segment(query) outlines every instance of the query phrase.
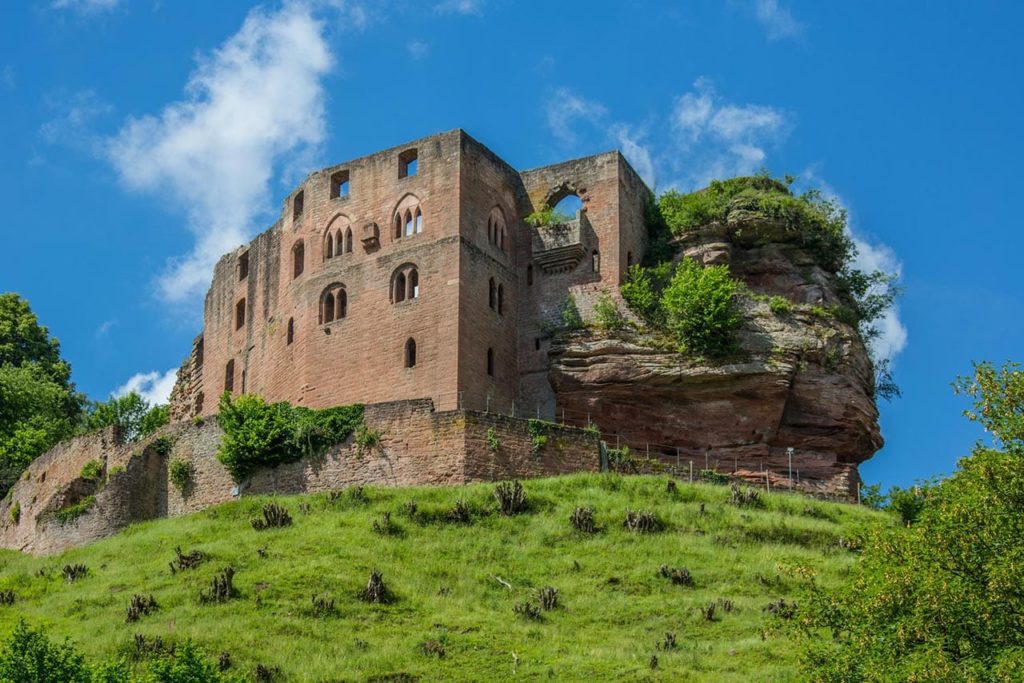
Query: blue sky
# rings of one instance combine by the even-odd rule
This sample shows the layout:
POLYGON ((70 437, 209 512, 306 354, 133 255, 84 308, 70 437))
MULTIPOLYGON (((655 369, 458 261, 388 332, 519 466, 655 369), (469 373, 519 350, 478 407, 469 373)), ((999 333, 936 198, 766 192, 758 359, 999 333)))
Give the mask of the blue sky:
POLYGON ((1024 65, 1017 35, 1024 9, 1011 3, 832 3, 760 0, 712 2, 513 2, 509 0, 218 2, 175 0, 11 0, 0 5, 0 200, 3 206, 0 290, 20 292, 61 341, 79 387, 97 399, 129 384, 154 396, 165 393, 199 326, 208 266, 223 252, 270 225, 290 188, 308 171, 440 130, 463 127, 515 166, 527 168, 616 147, 659 189, 697 187, 709 178, 759 170, 794 174, 834 195, 849 208, 864 264, 900 271, 905 294, 885 326, 882 349, 892 353, 903 398, 881 406, 886 447, 862 469, 866 480, 903 484, 951 470, 982 432, 959 416, 964 404, 948 386, 976 360, 1022 360, 1023 298, 1019 246, 1024 65))

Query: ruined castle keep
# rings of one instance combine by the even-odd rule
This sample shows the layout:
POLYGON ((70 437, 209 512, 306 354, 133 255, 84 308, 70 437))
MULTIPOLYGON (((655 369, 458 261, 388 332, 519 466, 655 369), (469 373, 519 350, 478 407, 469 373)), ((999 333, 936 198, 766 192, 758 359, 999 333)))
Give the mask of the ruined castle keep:
POLYGON ((138 520, 194 512, 241 495, 333 491, 352 485, 441 485, 611 469, 662 472, 689 479, 730 477, 760 486, 851 498, 859 485, 857 466, 881 447, 872 365, 857 328, 827 311, 842 302, 835 264, 823 262, 784 221, 738 206, 729 209, 727 217, 673 237, 673 258, 723 265, 745 286, 736 301, 743 318, 732 357, 715 360, 685 353, 640 325, 611 330, 596 324, 595 304, 606 295, 630 316, 618 292, 630 266, 643 258, 648 244, 645 208, 651 193, 620 153, 612 152, 519 172, 460 129, 432 136, 313 173, 286 198, 281 218, 268 230, 219 260, 206 298, 203 329, 180 371, 170 402, 171 424, 139 443, 126 443, 113 428, 74 437, 36 459, 0 504, 0 546, 38 553, 54 552, 110 535, 138 520), (261 469, 235 482, 217 457, 223 433, 214 416, 224 391, 314 408, 364 403, 363 427, 378 436, 368 451, 350 437, 321 456, 261 469), (574 195, 582 205, 569 219, 527 222, 525 218, 574 195), (188 465, 189 483, 178 488, 169 476, 172 462, 188 465), (583 319, 567 330, 562 313, 571 300, 583 319))
POLYGON ((553 419, 556 402, 548 377, 549 339, 544 324, 558 319, 569 293, 584 307, 597 289, 616 289, 629 265, 642 257, 646 238, 642 211, 649 191, 618 151, 519 172, 460 129, 432 136, 313 173, 287 198, 279 222, 251 242, 220 259, 205 301, 204 326, 172 396, 171 411, 175 419, 215 413, 221 392, 250 393, 315 408, 354 403, 369 403, 431 397, 439 410, 460 408, 500 410, 553 419), (579 196, 583 207, 567 225, 533 230, 522 219, 542 206, 553 206, 569 195, 579 196))

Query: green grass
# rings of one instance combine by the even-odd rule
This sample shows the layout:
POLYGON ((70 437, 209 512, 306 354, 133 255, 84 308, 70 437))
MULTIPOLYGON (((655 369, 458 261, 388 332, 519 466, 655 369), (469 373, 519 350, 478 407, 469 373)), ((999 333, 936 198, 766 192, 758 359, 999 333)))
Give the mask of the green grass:
POLYGON ((669 494, 664 477, 631 477, 603 474, 525 481, 530 510, 521 516, 501 517, 490 484, 455 488, 366 488, 364 502, 349 494, 331 500, 326 494, 272 499, 291 511, 293 526, 255 532, 249 522, 271 498, 247 498, 186 517, 138 524, 109 539, 47 559, 0 553, 0 588, 15 590, 15 606, 0 608, 0 633, 7 634, 20 617, 48 628, 52 636, 69 636, 93 662, 127 651, 135 633, 181 642, 190 638, 212 656, 228 650, 239 671, 251 672, 256 663, 278 666, 288 681, 360 680, 402 672, 424 680, 650 680, 779 681, 799 679, 795 648, 784 636, 761 636, 776 618, 761 612, 771 600, 797 598, 798 580, 787 575, 785 567, 811 566, 825 585, 839 579, 857 559, 837 543, 869 523, 890 523, 889 517, 850 505, 825 503, 791 495, 765 495, 762 509, 741 509, 728 504, 728 487, 685 483, 669 494), (225 604, 201 605, 197 597, 217 571, 233 565, 239 597, 225 604), (558 588, 561 605, 533 623, 513 614, 514 604, 536 600, 536 589, 549 585, 558 588), (667 528, 658 534, 636 535, 621 528, 626 507, 654 512, 667 528), (373 568, 380 569, 397 600, 389 605, 369 605, 357 599, 373 568), (125 609, 134 593, 154 596, 160 609, 132 624, 125 623, 125 609), (567 521, 576 505, 594 507, 600 531, 590 536, 576 532, 567 521), (209 557, 197 568, 172 574, 168 566, 176 548, 201 550, 209 557), (446 524, 442 516, 461 497, 476 511, 471 524, 446 524), (696 586, 680 588, 658 574, 661 564, 690 569, 696 586), (703 621, 699 608, 718 598, 732 599, 736 608, 713 622, 703 621), (62 581, 60 569, 67 563, 86 563, 90 574, 71 585, 62 581), (333 596, 337 612, 332 616, 314 616, 312 594, 333 596), (399 529, 390 535, 375 534, 371 524, 386 510, 399 529), (676 633, 677 649, 665 653, 655 648, 667 631, 676 633), (423 654, 422 643, 439 640, 445 648, 444 657, 423 654), (402 511, 409 499, 418 501, 418 519, 410 520, 402 511), (658 654, 658 669, 650 669, 651 655, 658 654))

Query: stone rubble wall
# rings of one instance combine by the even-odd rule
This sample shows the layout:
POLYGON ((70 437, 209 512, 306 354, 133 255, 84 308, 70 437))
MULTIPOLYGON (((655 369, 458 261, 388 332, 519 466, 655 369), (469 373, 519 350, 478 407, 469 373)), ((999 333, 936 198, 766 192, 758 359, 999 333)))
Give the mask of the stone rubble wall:
POLYGON ((472 411, 436 411, 430 399, 366 405, 364 419, 367 428, 381 432, 379 445, 361 452, 351 437, 322 456, 261 470, 237 487, 216 457, 223 433, 214 418, 170 425, 140 443, 122 443, 113 428, 81 436, 60 444, 33 463, 0 506, 0 547, 38 554, 51 554, 107 537, 135 522, 196 512, 242 495, 315 493, 360 485, 410 486, 415 485, 458 485, 470 482, 545 476, 600 469, 600 451, 597 434, 580 429, 547 424, 548 442, 535 453, 528 420, 472 411), (168 479, 169 464, 179 459, 192 464, 193 476, 183 492, 178 490, 168 479), (93 494, 96 501, 78 518, 62 523, 53 514, 93 494), (103 476, 93 483, 81 477, 82 468, 93 459, 103 464, 103 476), (163 438, 171 442, 169 452, 160 452, 163 438), (21 510, 16 523, 11 512, 15 505, 21 510), (499 444, 493 451, 489 441, 499 444))

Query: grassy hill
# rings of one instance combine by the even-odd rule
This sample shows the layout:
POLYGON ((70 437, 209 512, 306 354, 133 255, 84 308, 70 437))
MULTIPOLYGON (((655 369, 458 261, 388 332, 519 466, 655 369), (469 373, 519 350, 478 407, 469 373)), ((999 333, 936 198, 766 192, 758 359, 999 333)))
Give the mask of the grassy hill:
POLYGON ((783 637, 761 635, 778 617, 762 611, 771 601, 798 599, 798 581, 785 568, 810 566, 824 584, 837 580, 857 558, 838 542, 869 523, 890 523, 888 517, 855 506, 815 501, 793 495, 762 495, 760 508, 732 505, 728 487, 681 484, 671 493, 665 477, 628 477, 606 474, 525 481, 529 511, 509 518, 498 514, 493 484, 454 488, 376 489, 273 499, 291 512, 292 526, 258 531, 250 524, 270 498, 243 499, 186 517, 139 524, 110 539, 54 557, 32 558, 9 552, 0 555, 0 588, 15 591, 15 604, 0 608, 0 633, 9 632, 21 617, 75 643, 92 661, 119 655, 137 657, 135 634, 181 643, 190 638, 213 657, 229 651, 235 671, 252 672, 257 664, 280 668, 279 681, 431 680, 651 680, 778 681, 798 679, 796 648, 783 637), (237 597, 221 604, 202 604, 198 597, 218 571, 233 566, 237 597), (358 598, 373 568, 379 569, 395 600, 390 604, 369 604, 358 598), (538 604, 537 590, 555 586, 560 604, 534 620, 514 613, 517 603, 538 604), (652 511, 664 528, 644 535, 623 528, 626 509, 652 511), (153 595, 159 609, 128 624, 125 610, 134 594, 153 595), (168 568, 177 548, 202 551, 206 558, 195 568, 173 572, 168 568), (568 520, 577 506, 593 507, 597 533, 576 531, 568 520), (662 564, 690 570, 693 586, 676 585, 658 571, 662 564), (446 515, 460 497, 472 510, 469 523, 450 523, 446 515), (70 584, 61 576, 64 564, 86 564, 89 574, 70 584), (316 614, 313 595, 334 599, 334 612, 316 614), (392 531, 382 534, 372 527, 390 511, 392 531), (658 649, 668 632, 675 634, 675 649, 658 649), (721 599, 711 622, 700 609, 721 599))

